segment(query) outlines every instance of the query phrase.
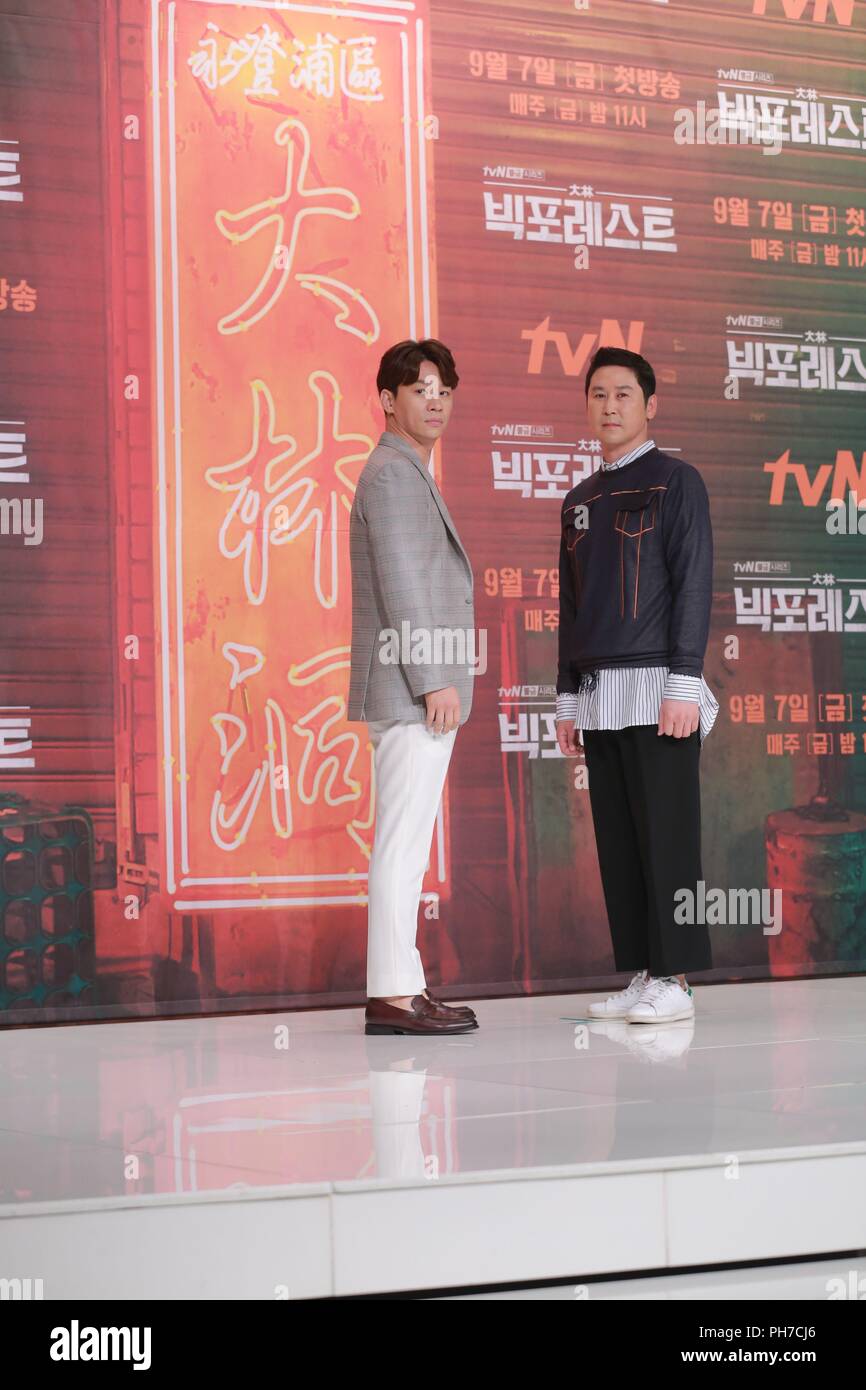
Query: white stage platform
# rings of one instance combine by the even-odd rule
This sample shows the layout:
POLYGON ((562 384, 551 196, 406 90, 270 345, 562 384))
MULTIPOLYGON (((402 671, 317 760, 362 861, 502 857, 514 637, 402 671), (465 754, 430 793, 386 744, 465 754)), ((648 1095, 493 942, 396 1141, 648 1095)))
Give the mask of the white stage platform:
POLYGON ((0 1032, 0 1277, 41 1280, 44 1299, 279 1299, 566 1280, 580 1283, 608 1276, 850 1252, 866 1245, 866 980, 861 977, 696 987, 696 1023, 659 1027, 578 1021, 594 994, 480 1001, 478 1032, 449 1038, 364 1037, 362 1009, 51 1027, 0 1032))

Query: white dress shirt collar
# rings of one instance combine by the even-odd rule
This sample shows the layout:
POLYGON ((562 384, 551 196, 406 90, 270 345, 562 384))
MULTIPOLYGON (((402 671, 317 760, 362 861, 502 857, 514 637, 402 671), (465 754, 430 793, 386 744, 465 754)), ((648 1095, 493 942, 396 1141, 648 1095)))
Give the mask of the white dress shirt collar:
POLYGON ((619 458, 609 463, 602 462, 601 468, 605 471, 609 471, 623 466, 632 461, 651 449, 656 448, 654 439, 648 439, 643 443, 619 458))

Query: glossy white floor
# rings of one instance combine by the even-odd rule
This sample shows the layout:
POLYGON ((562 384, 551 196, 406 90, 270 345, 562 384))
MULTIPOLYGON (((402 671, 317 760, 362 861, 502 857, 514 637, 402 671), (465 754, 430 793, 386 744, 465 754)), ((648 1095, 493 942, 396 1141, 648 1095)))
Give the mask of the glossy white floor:
POLYGON ((594 994, 478 1002, 479 1032, 450 1038, 364 1037, 361 1009, 0 1031, 0 1277, 43 1279, 44 1298, 280 1298, 582 1278, 858 1250, 866 1241, 866 977, 696 987, 696 1023, 660 1027, 579 1021, 594 994))

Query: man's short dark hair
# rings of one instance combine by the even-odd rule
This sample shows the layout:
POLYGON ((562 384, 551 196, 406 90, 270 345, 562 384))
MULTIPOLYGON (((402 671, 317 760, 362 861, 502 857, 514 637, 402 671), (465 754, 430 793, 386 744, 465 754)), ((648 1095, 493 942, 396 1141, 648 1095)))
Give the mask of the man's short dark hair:
POLYGON ((441 341, 430 339, 417 341, 409 339, 400 342, 388 349, 381 358, 376 380, 377 391, 390 390, 395 396, 399 386, 415 384, 419 379, 421 363, 426 360, 434 363, 438 370, 443 385, 453 389, 457 387, 459 379, 451 351, 441 341))
POLYGON ((622 366, 634 371, 642 390, 646 404, 657 388, 654 370, 648 361, 641 355, 626 349, 612 346, 601 346, 595 353, 588 366, 585 383, 585 394, 588 398, 591 378, 596 370, 608 366, 622 366))

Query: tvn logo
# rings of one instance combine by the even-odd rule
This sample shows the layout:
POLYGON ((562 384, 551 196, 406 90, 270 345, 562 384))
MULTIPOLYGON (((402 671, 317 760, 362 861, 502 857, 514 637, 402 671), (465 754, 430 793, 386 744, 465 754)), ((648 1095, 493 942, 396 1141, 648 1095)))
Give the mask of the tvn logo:
POLYGON ((774 74, 770 72, 732 68, 721 68, 716 71, 719 80, 749 83, 763 81, 770 82, 774 81, 774 74))
POLYGON ((856 508, 861 498, 866 504, 866 453, 862 454, 859 470, 853 451, 840 449, 836 451, 835 463, 820 464, 814 477, 810 477, 805 465, 792 461, 789 448, 775 460, 764 462, 764 471, 772 476, 769 500, 771 506, 784 505, 787 479, 791 478, 795 485, 795 493, 804 506, 818 507, 832 474, 830 502, 824 504, 826 509, 835 501, 843 503, 847 495, 853 497, 856 508))
POLYGON ((786 560, 749 560, 740 562, 734 561, 733 566, 735 574, 788 575, 791 571, 791 562, 786 560))
POLYGON ((544 170, 512 166, 498 165, 500 166, 483 166, 483 177, 487 179, 539 180, 544 178, 544 170))
POLYGON ((542 374, 547 347, 551 348, 558 358, 564 375, 581 376, 596 346, 613 346, 626 348, 640 354, 645 325, 643 321, 630 321, 626 335, 617 320, 602 320, 599 333, 583 333, 577 345, 573 348, 566 331, 551 329, 549 315, 533 328, 521 330, 521 338, 530 344, 527 367, 528 374, 542 374))
POLYGON ((491 435, 495 438, 517 438, 530 440, 535 439, 540 440, 551 439, 553 435, 552 427, 546 426, 515 423, 501 425, 495 424, 491 426, 491 435))
POLYGON ((764 315, 740 314, 738 315, 726 315, 725 323, 729 329, 738 328, 757 328, 782 327, 782 318, 771 318, 764 315))
POLYGON ((777 17, 796 22, 807 19, 816 24, 827 24, 830 11, 837 24, 850 28, 853 22, 854 0, 753 0, 753 15, 765 17, 777 17))
POLYGON ((511 700, 536 699, 551 694, 555 695, 555 688, 523 684, 499 688, 499 696, 501 700, 511 700))

